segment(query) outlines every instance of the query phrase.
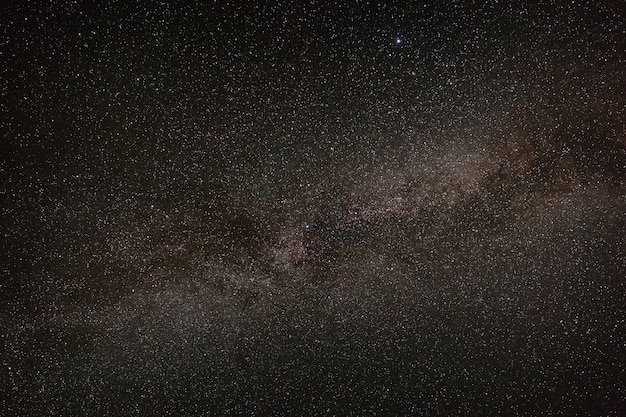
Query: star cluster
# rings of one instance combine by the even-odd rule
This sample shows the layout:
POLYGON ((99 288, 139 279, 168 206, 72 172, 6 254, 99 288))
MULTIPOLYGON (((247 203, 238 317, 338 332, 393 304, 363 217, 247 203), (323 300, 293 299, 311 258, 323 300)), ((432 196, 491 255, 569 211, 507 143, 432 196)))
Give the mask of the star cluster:
POLYGON ((626 9, 615 1, 473 2, 235 2, 9 2, 0 15, 2 170, 2 277, 0 281, 0 415, 410 415, 621 416, 626 410, 623 378, 626 371, 626 251, 626 9))

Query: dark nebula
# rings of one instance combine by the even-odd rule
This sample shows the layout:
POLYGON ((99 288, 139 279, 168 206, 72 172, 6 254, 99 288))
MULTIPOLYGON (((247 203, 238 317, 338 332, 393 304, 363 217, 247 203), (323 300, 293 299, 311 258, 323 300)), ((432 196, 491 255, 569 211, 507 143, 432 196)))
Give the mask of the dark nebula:
POLYGON ((265 2, 9 1, 0 6, 2 197, 2 247, 0 287, 0 416, 327 416, 626 416, 626 4, 622 1, 552 1, 312 2, 265 2))

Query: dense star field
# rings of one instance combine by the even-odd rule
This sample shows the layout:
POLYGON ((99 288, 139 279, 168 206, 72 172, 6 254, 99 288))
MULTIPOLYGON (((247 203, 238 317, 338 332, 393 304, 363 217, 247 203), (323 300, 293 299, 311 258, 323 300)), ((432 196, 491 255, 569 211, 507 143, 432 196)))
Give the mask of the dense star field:
POLYGON ((221 416, 622 416, 626 414, 626 7, 624 1, 497 1, 327 2, 311 1, 252 2, 12 1, 0 5, 2 230, 0 293, 0 416, 221 416))

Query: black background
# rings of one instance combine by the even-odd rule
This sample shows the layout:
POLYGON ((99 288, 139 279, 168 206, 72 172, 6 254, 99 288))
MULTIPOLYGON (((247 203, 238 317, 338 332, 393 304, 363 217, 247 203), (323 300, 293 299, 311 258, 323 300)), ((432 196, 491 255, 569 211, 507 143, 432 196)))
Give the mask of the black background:
POLYGON ((2 233, 0 408, 2 415, 401 415, 619 416, 624 414, 626 191, 626 6, 622 1, 566 2, 445 1, 423 2, 34 2, 13 1, 0 7, 2 174, 2 233))

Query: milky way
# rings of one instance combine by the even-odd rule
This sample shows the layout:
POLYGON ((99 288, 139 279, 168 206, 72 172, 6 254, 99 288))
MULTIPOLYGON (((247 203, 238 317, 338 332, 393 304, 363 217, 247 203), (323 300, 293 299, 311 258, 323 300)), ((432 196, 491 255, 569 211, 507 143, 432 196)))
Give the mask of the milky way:
POLYGON ((626 4, 617 1, 520 3, 496 2, 385 2, 381 4, 305 2, 218 2, 171 5, 151 2, 10 4, 1 8, 2 232, 0 414, 8 416, 71 415, 396 415, 617 416, 626 414, 626 287, 626 4))

